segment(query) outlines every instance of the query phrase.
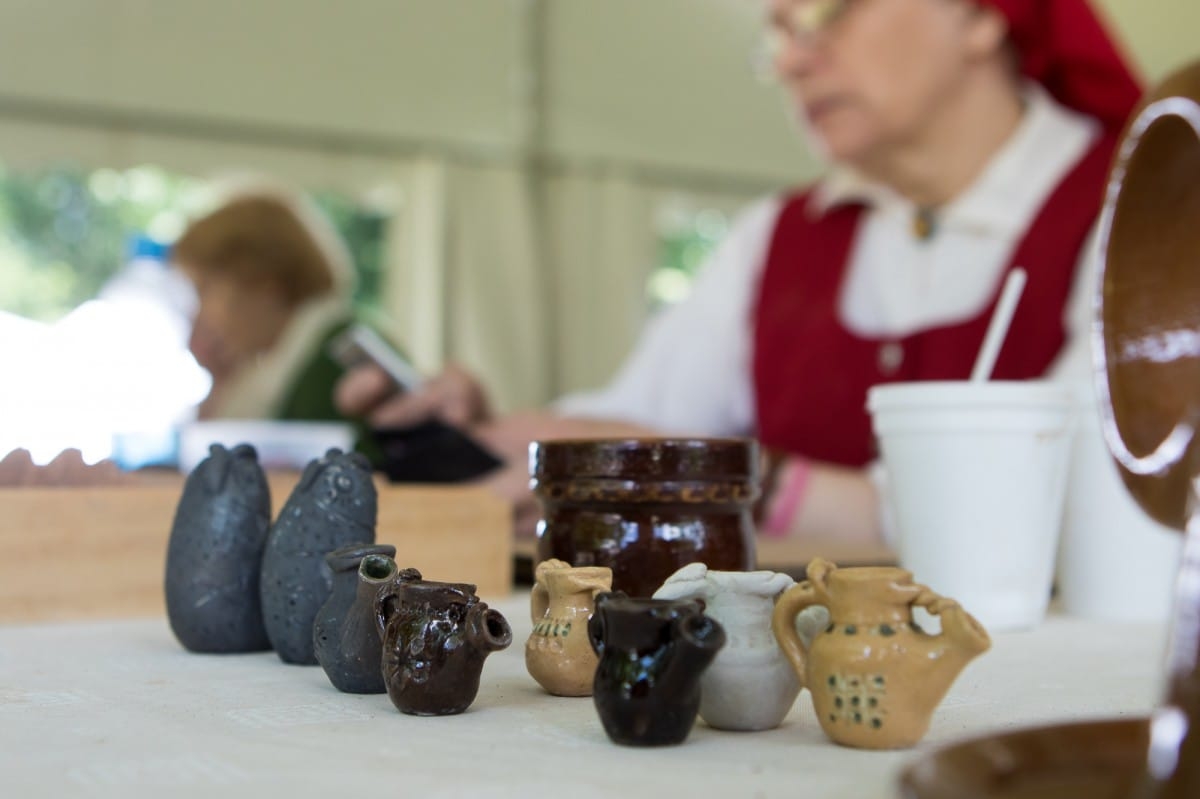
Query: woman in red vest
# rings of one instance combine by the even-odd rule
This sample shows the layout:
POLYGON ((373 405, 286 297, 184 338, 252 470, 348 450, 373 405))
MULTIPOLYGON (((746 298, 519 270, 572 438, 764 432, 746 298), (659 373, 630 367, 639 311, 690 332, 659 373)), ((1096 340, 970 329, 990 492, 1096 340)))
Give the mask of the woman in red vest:
MULTIPOLYGON (((530 439, 566 435, 619 435, 645 432, 756 436, 780 458, 766 506, 766 532, 876 538, 880 532, 878 505, 868 468, 876 456, 864 399, 869 386, 895 380, 966 379, 1006 273, 1019 265, 1029 274, 1027 286, 994 373, 997 378, 1018 379, 1088 370, 1086 327, 1090 317, 1087 252, 1116 138, 1141 89, 1086 0, 768 0, 768 30, 774 68, 812 145, 831 163, 828 176, 807 190, 762 202, 743 215, 698 280, 689 299, 653 320, 617 377, 604 390, 563 398, 553 411, 494 420, 478 430, 493 446, 514 453, 513 468, 496 482, 510 496, 527 497, 522 451, 530 439)), ((463 423, 487 422, 485 395, 468 375, 452 368, 420 395, 392 398, 374 409, 376 423, 400 423, 434 412, 463 423)), ((343 410, 366 411, 382 399, 385 384, 378 373, 359 372, 339 387, 343 410)))

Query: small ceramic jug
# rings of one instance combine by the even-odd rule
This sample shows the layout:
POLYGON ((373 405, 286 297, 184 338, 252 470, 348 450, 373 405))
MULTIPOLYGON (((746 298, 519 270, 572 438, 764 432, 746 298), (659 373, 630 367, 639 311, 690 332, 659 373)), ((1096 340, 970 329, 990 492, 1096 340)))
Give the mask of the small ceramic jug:
POLYGON ((379 589, 396 575, 395 547, 390 545, 354 544, 336 550, 326 555, 325 560, 333 575, 333 590, 329 599, 318 612, 313 625, 314 650, 318 661, 335 687, 341 691, 351 693, 382 693, 386 690, 381 671, 382 643, 374 616, 374 602, 379 589))
POLYGON ((526 643, 525 658, 528 672, 549 693, 560 696, 591 696, 598 658, 588 639, 587 624, 594 610, 595 595, 611 590, 612 570, 605 567, 572 567, 564 561, 551 559, 542 562, 537 566, 531 600, 531 614, 534 628, 526 643))
POLYGON ((400 711, 413 715, 449 715, 464 712, 474 700, 478 691, 483 662, 490 653, 506 648, 512 641, 512 630, 501 613, 489 607, 476 596, 474 585, 424 581, 416 569, 404 569, 382 588, 375 599, 376 622, 383 638, 382 672, 390 699, 400 711))
POLYGON ((259 591, 259 576, 270 523, 270 500, 268 484, 253 447, 244 443, 231 449, 214 443, 208 456, 189 474, 173 521, 167 552, 165 576, 166 606, 171 629, 184 647, 195 652, 226 653, 257 651, 271 648, 263 622, 259 591))
POLYGON ((598 595, 595 612, 589 622, 589 638, 600 659, 595 675, 592 697, 606 733, 615 743, 633 746, 657 746, 683 743, 693 726, 700 703, 702 675, 726 641, 721 625, 704 614, 704 602, 629 598, 619 592, 598 595))
POLYGON ((357 542, 375 542, 377 495, 369 462, 360 453, 345 453, 332 448, 324 456, 309 463, 271 528, 263 556, 260 589, 265 627, 272 646, 284 662, 308 665, 317 665, 313 642, 313 623, 317 612, 329 597, 331 588, 323 557, 330 551, 357 542))
POLYGON ((776 599, 795 583, 788 575, 767 571, 745 572, 713 571, 698 563, 686 566, 675 573, 654 594, 654 598, 672 600, 699 599, 704 601, 706 614, 719 622, 726 632, 727 642, 701 680, 700 716, 711 726, 720 729, 750 731, 771 729, 779 725, 792 707, 800 688, 796 674, 777 643, 771 628, 776 599))
POLYGON ((990 638, 976 620, 954 603, 913 582, 911 573, 898 568, 839 568, 817 557, 807 568, 808 579, 785 592, 776 605, 773 620, 774 633, 804 686, 810 690, 818 720, 828 736, 839 744, 866 749, 893 749, 913 746, 926 734, 933 712, 966 663, 990 648, 990 638), (814 604, 829 608, 830 624, 806 649, 795 629, 795 615, 814 604), (937 636, 924 633, 913 621, 912 608, 920 607, 941 618, 943 632, 937 636))

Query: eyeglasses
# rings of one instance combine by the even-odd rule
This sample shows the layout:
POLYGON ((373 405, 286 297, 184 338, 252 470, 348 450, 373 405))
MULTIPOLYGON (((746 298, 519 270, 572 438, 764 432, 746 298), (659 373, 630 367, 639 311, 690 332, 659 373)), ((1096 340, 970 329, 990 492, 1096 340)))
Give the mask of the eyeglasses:
POLYGON ((794 44, 809 44, 817 37, 825 33, 855 4, 856 0, 793 0, 782 15, 771 19, 763 32, 763 39, 755 58, 755 68, 763 77, 769 77, 775 61, 788 46, 794 44))

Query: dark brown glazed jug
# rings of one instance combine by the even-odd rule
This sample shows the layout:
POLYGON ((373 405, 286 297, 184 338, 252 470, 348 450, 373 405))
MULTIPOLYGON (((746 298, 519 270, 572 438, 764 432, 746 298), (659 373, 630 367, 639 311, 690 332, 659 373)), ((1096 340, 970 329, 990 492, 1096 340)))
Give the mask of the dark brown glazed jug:
POLYGON ((500 612, 490 608, 476 596, 474 585, 425 581, 417 570, 409 568, 401 571, 378 592, 375 602, 376 620, 383 639, 382 671, 390 699, 400 711, 413 715, 449 715, 464 712, 474 700, 478 691, 483 662, 490 653, 506 648, 512 641, 511 627, 500 612))
POLYGON ((702 676, 726 641, 723 626, 704 614, 703 600, 665 600, 630 598, 620 593, 603 593, 596 598, 596 609, 588 624, 589 639, 599 658, 593 685, 593 700, 606 734, 616 743, 631 746, 657 746, 683 743, 689 733, 700 708, 702 676))
POLYGON ((679 567, 699 561, 716 570, 737 571, 753 569, 756 565, 752 508, 759 492, 757 443, 742 439, 643 439, 635 440, 583 440, 536 442, 531 446, 531 478, 544 512, 538 527, 538 560, 555 558, 577 566, 605 566, 613 569, 613 589, 633 596, 648 597, 679 567))

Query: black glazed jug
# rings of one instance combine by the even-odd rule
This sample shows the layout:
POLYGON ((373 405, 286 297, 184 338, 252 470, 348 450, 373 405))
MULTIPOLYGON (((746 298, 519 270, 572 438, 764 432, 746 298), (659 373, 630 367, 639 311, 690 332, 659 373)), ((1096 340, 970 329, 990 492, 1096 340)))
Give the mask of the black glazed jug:
POLYGON ((656 746, 683 743, 694 724, 700 705, 700 678, 725 642, 725 632, 719 623, 705 615, 702 600, 662 600, 630 598, 619 592, 600 594, 588 628, 590 641, 599 658, 593 689, 594 702, 605 731, 615 743, 634 746, 656 746))

